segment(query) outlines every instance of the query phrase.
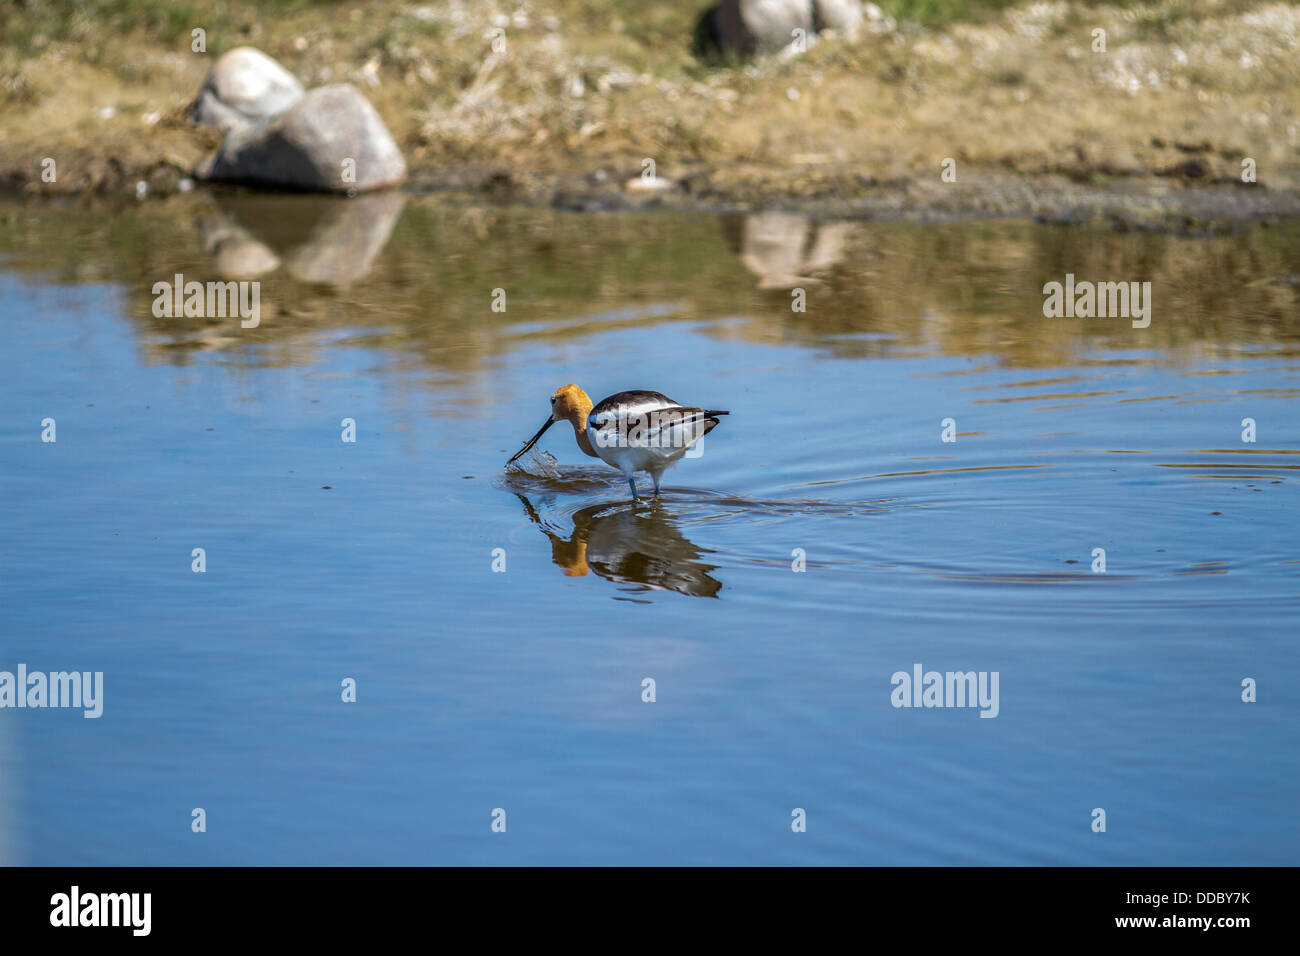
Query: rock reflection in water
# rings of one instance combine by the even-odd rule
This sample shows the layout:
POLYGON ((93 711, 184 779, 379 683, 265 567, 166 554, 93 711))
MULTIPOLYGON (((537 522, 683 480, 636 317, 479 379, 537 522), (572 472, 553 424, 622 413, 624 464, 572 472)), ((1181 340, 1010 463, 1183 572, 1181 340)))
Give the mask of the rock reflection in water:
POLYGON ((551 540, 553 563, 567 576, 578 577, 593 572, 609 581, 635 584, 648 589, 669 590, 691 596, 716 597, 723 584, 708 574, 718 566, 699 562, 702 551, 679 532, 673 515, 656 499, 640 504, 601 504, 584 507, 571 515, 572 529, 564 529, 567 537, 551 527, 525 496, 516 492, 528 515, 551 540))
POLYGON ((723 218, 723 233, 730 247, 739 254, 742 262, 749 271, 759 278, 758 287, 765 290, 783 290, 817 281, 814 274, 831 268, 843 257, 847 240, 854 227, 852 222, 817 222, 808 216, 781 212, 763 212, 744 216, 727 216, 723 218))
POLYGON ((402 193, 388 192, 352 198, 215 194, 213 211, 200 217, 198 224, 200 240, 218 272, 227 279, 253 279, 273 271, 282 265, 295 280, 343 287, 358 281, 368 273, 387 242, 406 202, 402 193))

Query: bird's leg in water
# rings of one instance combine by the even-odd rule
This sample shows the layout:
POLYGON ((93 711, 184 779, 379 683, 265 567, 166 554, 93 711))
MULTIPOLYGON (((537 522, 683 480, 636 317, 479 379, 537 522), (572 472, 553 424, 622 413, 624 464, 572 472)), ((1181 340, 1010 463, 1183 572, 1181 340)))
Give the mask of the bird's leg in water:
POLYGON ((660 493, 660 483, 662 476, 662 471, 658 472, 649 472, 653 482, 654 489, 654 493, 657 497, 660 493))
POLYGON ((624 473, 629 485, 634 500, 639 499, 635 483, 632 472, 626 470, 624 473))

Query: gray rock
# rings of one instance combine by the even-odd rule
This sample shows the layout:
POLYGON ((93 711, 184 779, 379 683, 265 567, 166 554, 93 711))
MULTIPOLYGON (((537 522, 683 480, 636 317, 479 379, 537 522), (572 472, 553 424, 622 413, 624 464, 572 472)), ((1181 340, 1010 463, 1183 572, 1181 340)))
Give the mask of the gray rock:
POLYGON ((393 185, 405 179, 406 163, 382 119, 361 93, 348 83, 312 89, 282 114, 254 125, 232 129, 218 152, 196 171, 200 178, 276 188, 325 191, 364 191, 393 185))
POLYGON ((777 51, 790 45, 796 29, 801 29, 810 43, 818 30, 829 29, 854 32, 863 20, 862 0, 720 0, 705 12, 696 28, 695 49, 701 53, 718 52, 728 57, 740 57, 777 51))
POLYGON ((803 29, 805 37, 813 33, 812 0, 721 0, 717 9, 717 25, 720 45, 725 52, 744 54, 776 51, 792 43, 794 30, 803 29))
POLYGON ((215 63, 191 108, 191 118, 197 123, 211 127, 223 133, 267 119, 286 111, 304 96, 304 89, 297 79, 272 58, 251 47, 239 47, 224 54, 215 63))
POLYGON ((817 31, 831 29, 844 33, 852 33, 864 22, 864 10, 861 0, 814 0, 814 26, 817 31))

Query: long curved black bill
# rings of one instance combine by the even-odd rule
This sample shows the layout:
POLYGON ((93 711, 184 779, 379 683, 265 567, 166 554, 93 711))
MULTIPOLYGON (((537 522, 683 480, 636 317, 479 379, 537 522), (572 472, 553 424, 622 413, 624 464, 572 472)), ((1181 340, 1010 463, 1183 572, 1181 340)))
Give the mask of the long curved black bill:
POLYGON ((542 436, 555 421, 553 418, 549 418, 546 422, 532 438, 516 453, 507 461, 507 465, 513 463, 535 445, 542 436))

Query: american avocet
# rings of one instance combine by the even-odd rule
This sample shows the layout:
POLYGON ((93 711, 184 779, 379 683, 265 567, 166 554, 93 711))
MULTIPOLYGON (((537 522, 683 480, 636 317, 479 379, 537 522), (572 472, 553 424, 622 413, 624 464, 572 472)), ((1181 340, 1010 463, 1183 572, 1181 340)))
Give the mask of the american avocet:
POLYGON ((718 417, 730 412, 683 406, 658 392, 638 390, 620 392, 603 400, 594 407, 588 395, 577 385, 569 384, 557 389, 551 397, 552 414, 538 431, 506 464, 513 463, 532 447, 551 425, 559 421, 567 421, 572 425, 578 446, 586 455, 599 458, 622 471, 628 482, 634 498, 638 497, 633 472, 646 471, 653 480, 655 494, 659 493, 662 474, 720 422, 718 417))

